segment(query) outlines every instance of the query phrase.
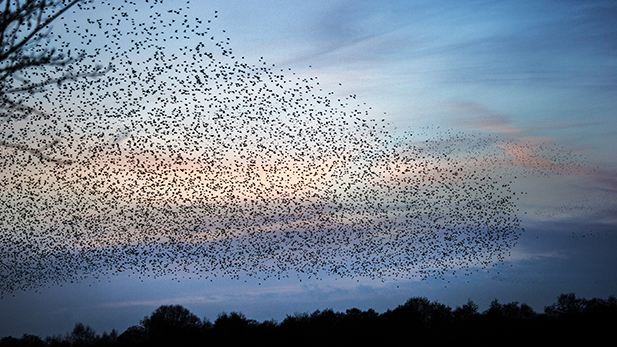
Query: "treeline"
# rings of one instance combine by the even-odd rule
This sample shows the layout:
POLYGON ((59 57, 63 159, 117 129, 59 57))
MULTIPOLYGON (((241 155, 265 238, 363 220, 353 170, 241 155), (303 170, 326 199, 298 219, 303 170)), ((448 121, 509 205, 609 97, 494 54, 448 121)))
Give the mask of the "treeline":
POLYGON ((602 341, 613 336, 617 321, 617 300, 613 295, 607 299, 589 299, 578 298, 573 294, 561 294, 555 304, 545 307, 543 313, 536 313, 530 306, 516 302, 503 304, 495 299, 487 310, 480 312, 478 306, 472 301, 454 309, 443 304, 418 297, 411 298, 404 304, 380 314, 371 309, 364 311, 354 308, 339 313, 329 309, 309 313, 298 313, 287 316, 281 323, 271 320, 260 322, 246 318, 241 312, 221 313, 213 323, 207 319, 201 319, 180 305, 163 305, 142 320, 139 325, 132 326, 119 335, 115 330, 98 335, 92 328, 78 322, 71 333, 43 338, 27 334, 19 338, 5 337, 0 340, 0 347, 27 346, 66 347, 99 346, 174 346, 238 345, 251 344, 276 346, 371 345, 416 345, 420 344, 441 345, 458 343, 547 345, 584 340, 585 342, 602 341))

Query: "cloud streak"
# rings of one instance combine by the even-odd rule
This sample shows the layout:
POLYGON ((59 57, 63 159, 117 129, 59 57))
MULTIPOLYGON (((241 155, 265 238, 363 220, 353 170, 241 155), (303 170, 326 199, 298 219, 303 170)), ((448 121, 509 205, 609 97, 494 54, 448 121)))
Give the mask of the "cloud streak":
POLYGON ((512 124, 512 115, 499 113, 489 109, 480 103, 471 101, 457 101, 450 103, 448 112, 456 116, 455 124, 466 128, 486 131, 520 137, 524 133, 519 129, 512 124))

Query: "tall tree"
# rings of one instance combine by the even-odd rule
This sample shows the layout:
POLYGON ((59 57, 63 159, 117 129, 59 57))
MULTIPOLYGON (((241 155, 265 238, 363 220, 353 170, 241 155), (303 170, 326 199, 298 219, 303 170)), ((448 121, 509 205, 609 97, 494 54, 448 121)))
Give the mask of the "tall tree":
POLYGON ((71 345, 75 347, 82 346, 90 346, 94 344, 99 338, 94 330, 89 326, 83 324, 80 322, 75 324, 73 331, 67 336, 67 340, 71 343, 71 345))
MULTIPOLYGON (((108 71, 110 67, 95 65, 86 70, 69 68, 86 58, 86 51, 67 47, 55 47, 52 43, 51 24, 63 15, 67 11, 84 0, 0 0, 0 123, 26 118, 42 111, 25 102, 31 94, 43 93, 55 85, 59 86, 65 81, 79 78, 100 76, 108 71)), ((42 158, 42 149, 37 149, 2 139, 0 145, 26 151, 42 158)))
POLYGON ((202 327, 202 320, 187 309, 180 305, 162 305, 154 311, 151 315, 146 317, 141 321, 141 325, 144 329, 144 331, 151 344, 157 345, 158 344, 166 345, 171 341, 188 343, 189 341, 193 341, 199 334, 202 327))

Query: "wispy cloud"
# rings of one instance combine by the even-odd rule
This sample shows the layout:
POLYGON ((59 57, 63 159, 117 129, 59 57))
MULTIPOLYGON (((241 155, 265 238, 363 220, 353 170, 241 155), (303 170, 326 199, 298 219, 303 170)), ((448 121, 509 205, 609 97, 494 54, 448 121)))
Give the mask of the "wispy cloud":
POLYGON ((251 290, 247 291, 245 287, 239 285, 234 288, 228 288, 226 293, 219 293, 215 295, 199 295, 177 296, 170 298, 161 298, 141 300, 128 300, 116 302, 109 302, 101 304, 100 307, 107 308, 116 308, 137 307, 141 306, 148 307, 155 307, 172 303, 185 305, 198 304, 212 304, 239 301, 253 301, 258 302, 271 295, 284 296, 291 297, 304 291, 298 286, 285 285, 276 286, 265 286, 257 288, 251 285, 251 290))
POLYGON ((460 126, 473 129, 513 135, 522 135, 521 129, 516 128, 512 123, 512 119, 511 115, 497 112, 488 108, 479 102, 469 101, 454 101, 449 103, 449 112, 456 116, 455 123, 460 126))

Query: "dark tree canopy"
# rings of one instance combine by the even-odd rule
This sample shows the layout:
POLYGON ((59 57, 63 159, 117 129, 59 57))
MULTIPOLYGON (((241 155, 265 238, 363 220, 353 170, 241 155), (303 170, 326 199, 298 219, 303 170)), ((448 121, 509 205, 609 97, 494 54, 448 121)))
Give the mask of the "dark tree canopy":
POLYGON ((85 325, 82 323, 76 323, 75 327, 71 333, 68 337, 68 339, 72 346, 89 346, 94 344, 98 337, 94 329, 89 326, 85 325))
POLYGON ((539 346, 562 344, 583 338, 592 344, 602 344, 612 334, 617 318, 617 300, 613 295, 607 299, 595 298, 589 300, 578 297, 573 294, 562 294, 555 304, 545 307, 544 313, 536 313, 530 306, 516 302, 502 303, 495 299, 484 312, 479 312, 477 304, 470 300, 465 304, 454 309, 423 297, 412 297, 404 304, 380 314, 371 309, 364 311, 354 308, 339 313, 329 309, 288 315, 280 324, 273 320, 267 320, 260 323, 239 312, 221 313, 213 324, 207 319, 202 320, 181 305, 163 305, 142 320, 140 325, 131 326, 118 336, 115 330, 108 334, 96 335, 93 329, 78 322, 71 333, 64 336, 48 337, 44 340, 36 336, 25 334, 21 338, 5 337, 0 340, 0 347, 27 346, 69 347, 86 346, 201 346, 209 345, 242 346, 252 345, 289 346, 396 345, 413 337, 413 345, 491 345, 506 338, 509 345, 539 346))
POLYGON ((198 333, 202 326, 202 320, 187 309, 180 305, 162 305, 149 316, 144 318, 141 322, 143 328, 146 336, 152 341, 159 341, 168 337, 175 339, 182 337, 192 336, 198 333))

